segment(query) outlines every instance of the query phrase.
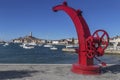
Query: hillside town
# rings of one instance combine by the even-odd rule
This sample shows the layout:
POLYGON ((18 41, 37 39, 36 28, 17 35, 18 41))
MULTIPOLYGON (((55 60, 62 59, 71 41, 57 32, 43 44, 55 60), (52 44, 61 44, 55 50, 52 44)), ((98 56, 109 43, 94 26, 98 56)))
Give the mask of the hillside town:
POLYGON ((37 38, 32 35, 32 32, 30 32, 29 36, 22 37, 15 39, 12 40, 13 43, 29 43, 42 44, 54 44, 59 45, 72 44, 78 44, 78 40, 73 38, 64 39, 58 40, 49 40, 41 39, 37 38))

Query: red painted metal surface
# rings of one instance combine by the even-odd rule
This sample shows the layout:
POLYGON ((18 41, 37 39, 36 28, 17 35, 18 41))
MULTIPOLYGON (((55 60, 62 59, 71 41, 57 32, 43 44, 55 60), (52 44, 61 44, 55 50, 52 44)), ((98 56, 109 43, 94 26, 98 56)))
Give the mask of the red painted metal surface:
POLYGON ((57 12, 58 10, 62 10, 66 12, 69 15, 73 22, 75 26, 77 32, 79 45, 79 49, 77 49, 78 55, 79 60, 78 61, 76 64, 73 64, 72 69, 73 72, 80 74, 99 74, 100 72, 101 67, 96 65, 95 66, 93 60, 95 56, 102 56, 104 54, 104 50, 107 48, 109 40, 109 37, 106 31, 102 30, 99 30, 95 31, 95 32, 92 36, 91 34, 88 26, 82 15, 82 11, 80 10, 76 10, 68 6, 67 2, 63 2, 63 3, 64 4, 53 7, 53 11, 57 12))

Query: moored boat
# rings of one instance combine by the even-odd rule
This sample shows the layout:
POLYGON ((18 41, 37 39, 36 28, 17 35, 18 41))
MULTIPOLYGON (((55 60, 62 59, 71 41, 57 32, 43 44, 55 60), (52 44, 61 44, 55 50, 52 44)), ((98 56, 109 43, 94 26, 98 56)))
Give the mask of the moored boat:
POLYGON ((66 48, 77 48, 79 46, 77 45, 66 45, 66 48))
POLYGON ((27 44, 23 43, 22 45, 19 45, 25 49, 31 49, 35 47, 34 45, 27 44))
POLYGON ((9 45, 9 43, 6 43, 3 45, 4 47, 9 45))
POLYGON ((49 49, 53 50, 57 50, 57 47, 54 46, 49 49))
POLYGON ((44 47, 52 47, 52 45, 50 44, 45 44, 44 47))

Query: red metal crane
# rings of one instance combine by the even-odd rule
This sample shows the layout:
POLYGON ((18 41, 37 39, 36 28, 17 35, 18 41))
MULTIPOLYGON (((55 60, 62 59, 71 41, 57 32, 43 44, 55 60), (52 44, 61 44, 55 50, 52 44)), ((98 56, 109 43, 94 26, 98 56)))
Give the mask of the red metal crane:
MULTIPOLYGON (((92 36, 89 29, 89 28, 85 20, 82 15, 82 11, 80 10, 76 10, 68 6, 67 2, 65 0, 62 5, 58 5, 54 7, 53 6, 53 11, 58 12, 56 11, 62 10, 68 14, 72 20, 75 26, 77 33, 78 37, 79 47, 77 51, 78 53, 79 58, 78 62, 72 65, 72 72, 80 74, 100 74, 101 70, 101 66, 95 65, 94 64, 94 58, 96 58, 99 62, 100 60, 95 56, 103 56, 104 52, 104 51, 107 47, 109 42, 109 37, 106 31, 104 30, 96 30, 93 34, 92 36)), ((104 65, 106 64, 102 62, 104 65)))

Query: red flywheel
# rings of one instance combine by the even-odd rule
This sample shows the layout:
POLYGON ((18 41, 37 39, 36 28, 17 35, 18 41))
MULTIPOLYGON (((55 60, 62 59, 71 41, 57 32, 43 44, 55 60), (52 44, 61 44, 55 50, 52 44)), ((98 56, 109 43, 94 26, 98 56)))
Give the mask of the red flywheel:
POLYGON ((98 45, 97 47, 102 47, 102 48, 104 51, 107 47, 109 43, 109 37, 108 33, 104 30, 96 30, 93 34, 93 36, 98 42, 97 41, 98 45))

